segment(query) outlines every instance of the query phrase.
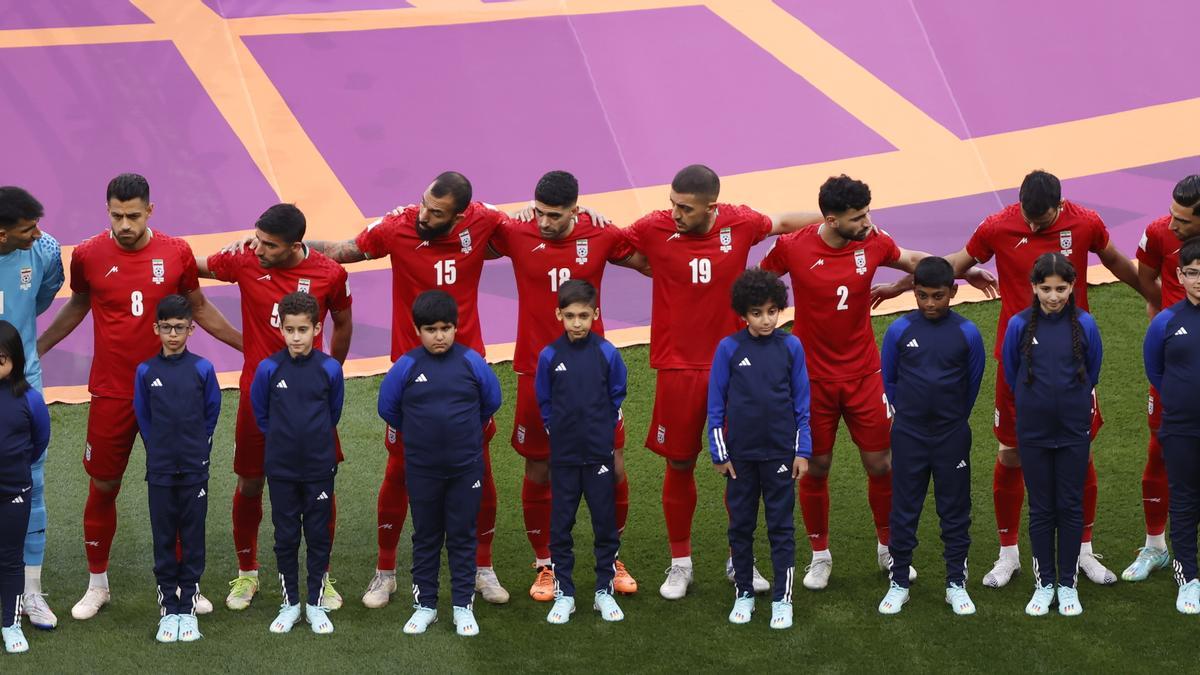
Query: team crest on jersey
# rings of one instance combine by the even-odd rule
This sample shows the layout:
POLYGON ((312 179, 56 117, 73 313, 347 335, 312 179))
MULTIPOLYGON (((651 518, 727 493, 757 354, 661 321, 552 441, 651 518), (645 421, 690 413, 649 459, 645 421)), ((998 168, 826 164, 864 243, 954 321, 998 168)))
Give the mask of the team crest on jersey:
POLYGON ((732 248, 732 234, 731 227, 723 227, 719 232, 720 252, 726 253, 730 252, 732 248))
POLYGON ((468 254, 472 252, 472 242, 469 230, 465 230, 459 234, 461 249, 461 253, 468 254))
POLYGON ((28 290, 31 288, 33 272, 32 268, 28 267, 25 267, 20 269, 20 290, 28 290))
POLYGON ((306 278, 299 278, 298 283, 297 292, 311 294, 311 280, 306 278))
POLYGON ((152 276, 153 274, 152 282, 156 284, 162 284, 165 280, 165 264, 163 259, 152 259, 152 276))
POLYGON ((658 444, 664 444, 665 442, 666 430, 664 425, 658 425, 656 439, 658 444))
POLYGON ((395 444, 397 439, 397 433, 396 429, 389 425, 387 425, 387 442, 391 444, 395 444))
POLYGON ((583 265, 587 263, 588 259, 589 247, 587 239, 580 239, 576 241, 576 252, 577 256, 576 260, 577 264, 583 265))
POLYGON ((859 249, 854 252, 854 260, 856 268, 856 273, 860 275, 865 275, 867 272, 867 265, 865 249, 859 249))
POLYGON ((524 444, 526 436, 526 429, 524 425, 517 425, 516 430, 516 436, 518 444, 524 444))
POLYGON ((1072 234, 1070 230, 1067 230, 1060 233, 1060 246, 1062 254, 1069 257, 1072 253, 1073 245, 1072 234))

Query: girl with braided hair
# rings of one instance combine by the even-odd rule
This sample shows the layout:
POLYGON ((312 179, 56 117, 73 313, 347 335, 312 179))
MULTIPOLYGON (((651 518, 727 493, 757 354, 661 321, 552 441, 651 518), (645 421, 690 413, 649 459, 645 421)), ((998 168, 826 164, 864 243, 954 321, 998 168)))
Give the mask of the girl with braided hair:
POLYGON ((1008 324, 1002 349, 1002 360, 1015 400, 1017 437, 1029 503, 1029 538, 1034 557, 1035 591, 1025 611, 1033 617, 1047 614, 1057 595, 1059 613, 1070 617, 1082 613, 1076 586, 1080 541, 1083 527, 1082 496, 1088 463, 1094 386, 1098 383, 1102 354, 1101 335, 1091 315, 1076 306, 1073 293, 1076 272, 1069 260, 1059 253, 1047 253, 1037 258, 1030 276, 1033 294, 1031 307, 1012 317, 1008 324))

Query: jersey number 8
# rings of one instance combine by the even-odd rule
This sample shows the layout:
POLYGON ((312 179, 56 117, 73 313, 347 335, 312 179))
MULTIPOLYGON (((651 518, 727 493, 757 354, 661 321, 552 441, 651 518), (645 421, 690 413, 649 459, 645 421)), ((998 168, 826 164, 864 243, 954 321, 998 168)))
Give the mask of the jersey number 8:
POLYGON ((130 301, 131 299, 131 312, 132 316, 139 317, 143 315, 144 311, 144 307, 143 292, 136 290, 131 293, 130 301))

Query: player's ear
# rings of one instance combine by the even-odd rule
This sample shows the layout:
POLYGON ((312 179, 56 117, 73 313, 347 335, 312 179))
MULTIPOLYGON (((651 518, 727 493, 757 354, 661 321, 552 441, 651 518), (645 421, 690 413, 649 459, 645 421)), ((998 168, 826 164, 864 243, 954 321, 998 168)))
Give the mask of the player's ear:
POLYGON ((314 332, 313 330, 314 337, 320 335, 323 328, 322 323, 318 322, 314 324, 314 332))
POLYGON ((563 317, 561 309, 557 308, 555 310, 556 317, 559 322, 563 322, 563 317))
POLYGON ((956 295, 958 290, 958 285, 953 283, 949 287, 949 297, 953 299, 956 295))
POLYGON ((154 210, 155 203, 151 202, 147 204, 145 215, 147 219, 151 216, 154 210))

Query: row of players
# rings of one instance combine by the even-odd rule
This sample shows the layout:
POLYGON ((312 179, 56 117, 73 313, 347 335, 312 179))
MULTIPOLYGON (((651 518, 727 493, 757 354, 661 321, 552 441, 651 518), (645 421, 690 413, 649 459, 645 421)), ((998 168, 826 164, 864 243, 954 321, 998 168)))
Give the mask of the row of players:
MULTIPOLYGON (((798 492, 814 556, 804 586, 815 589, 826 586, 833 563, 828 550, 828 473, 837 419, 845 417, 866 469, 882 567, 887 567, 891 477, 887 410, 869 318, 871 303, 904 292, 905 282, 871 288, 872 273, 880 264, 911 272, 924 253, 902 249, 870 221, 867 185, 843 176, 825 182, 819 196, 821 214, 793 213, 771 216, 717 201, 720 181, 710 169, 696 165, 681 170, 671 184, 671 210, 652 213, 625 229, 607 227, 577 206, 578 184, 565 172, 550 172, 539 182, 532 207, 537 223, 521 222, 471 199, 470 183, 457 172, 438 175, 417 205, 390 213, 347 242, 303 242, 303 215, 285 204, 270 208, 256 225, 256 252, 224 252, 196 260, 185 242, 146 227, 153 210, 145 178, 128 174, 113 179, 106 194, 111 230, 79 244, 72 257, 72 296, 29 353, 47 352, 93 311, 96 329, 85 467, 92 478, 83 522, 91 582, 72 615, 89 619, 110 598, 105 573, 115 525, 115 500, 137 427, 130 400, 133 368, 158 347, 147 339, 154 318, 146 310, 167 294, 181 291, 193 305, 197 323, 237 349, 243 338, 199 291, 200 274, 240 284, 246 342, 245 386, 256 363, 280 347, 275 304, 289 291, 308 290, 334 319, 329 353, 341 361, 348 351, 352 323, 344 263, 389 256, 393 279, 393 359, 417 344, 406 317, 419 291, 439 287, 453 294, 460 308, 460 340, 483 353, 476 301, 482 262, 491 255, 512 257, 520 296, 517 355, 518 401, 512 444, 527 460, 521 498, 538 572, 531 594, 544 601, 554 597, 548 545, 549 487, 546 443, 530 385, 537 348, 553 339, 558 327, 547 319, 560 281, 578 277, 598 285, 606 262, 654 270, 651 365, 658 370, 655 409, 645 445, 667 460, 662 499, 673 562, 659 591, 665 598, 682 598, 691 579, 690 530, 696 499, 693 472, 700 446, 708 372, 716 342, 740 321, 732 312, 691 313, 685 307, 719 306, 756 242, 782 233, 762 266, 791 276, 799 306, 794 330, 809 354, 813 393, 814 458, 798 492)), ((1180 242, 1200 230, 1200 177, 1190 176, 1176 185, 1170 214, 1149 225, 1136 266, 1110 243, 1103 223, 1094 212, 1062 199, 1058 179, 1038 170, 1023 181, 1020 201, 984 220, 963 250, 947 257, 957 273, 992 293, 995 281, 973 265, 996 257, 1003 303, 1000 327, 1025 305, 1024 281, 1037 254, 1059 250, 1079 269, 1078 302, 1086 309, 1086 255, 1093 251, 1117 277, 1143 294, 1154 309, 1182 297, 1182 288, 1170 274, 1180 242)), ((63 281, 57 245, 38 229, 43 208, 24 191, 5 187, 0 246, 7 296, 3 316, 22 328, 47 307, 63 281)), ((244 385, 236 432, 234 534, 240 570, 225 604, 245 608, 257 590, 257 530, 261 518, 262 444, 244 385)), ((1020 567, 1016 546, 1023 489, 1009 389, 998 385, 996 434, 1001 442, 993 483, 1002 552, 984 585, 1003 586, 1020 567)), ((382 607, 395 588, 395 549, 407 511, 402 440, 390 426, 384 433, 389 459, 379 498, 379 562, 363 603, 382 607)), ((1146 476, 1147 542, 1124 576, 1134 581, 1165 564, 1166 481, 1157 440, 1152 437, 1146 476)), ((57 622, 40 593, 40 563, 45 521, 38 484, 27 557, 25 609, 36 625, 51 627, 57 622)), ((488 467, 480 513, 477 589, 491 603, 508 600, 490 564, 496 493, 488 467)), ((1080 563, 1088 577, 1102 584, 1117 580, 1090 551, 1091 527, 1085 527, 1080 563)), ((617 520, 623 525, 628 486, 618 452, 617 520)), ((1095 507, 1095 473, 1089 469, 1084 498, 1085 523, 1092 524, 1095 507)), ((636 591, 636 582, 618 562, 618 591, 636 591)), ((341 602, 336 590, 327 585, 324 601, 332 608, 341 602)), ((31 358, 31 381, 40 386, 40 369, 31 358)))

